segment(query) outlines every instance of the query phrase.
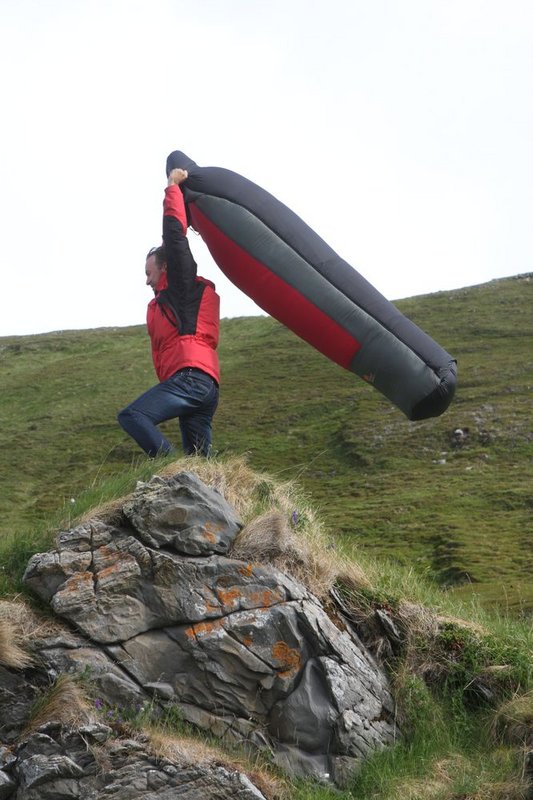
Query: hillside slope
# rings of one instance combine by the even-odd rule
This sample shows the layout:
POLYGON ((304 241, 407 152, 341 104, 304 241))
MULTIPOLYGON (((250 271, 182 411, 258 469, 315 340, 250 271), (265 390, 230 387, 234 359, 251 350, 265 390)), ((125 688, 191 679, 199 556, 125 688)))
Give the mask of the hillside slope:
MULTIPOLYGON (((533 452, 530 411, 533 376, 533 280, 528 275, 397 302, 398 307, 459 359, 459 387, 455 401, 444 417, 413 424, 363 382, 331 363, 269 317, 223 320, 220 351, 223 377, 220 408, 215 419, 215 446, 220 453, 248 453, 251 467, 288 478, 297 476, 342 546, 350 553, 354 546, 395 559, 434 576, 437 582, 465 595, 475 592, 483 603, 519 611, 533 610, 531 527, 533 452)), ((128 440, 115 422, 116 412, 155 381, 144 327, 74 331, 0 339, 2 378, 0 446, 0 537, 14 531, 21 536, 92 482, 141 457, 134 443, 128 440)), ((166 428, 176 440, 176 426, 171 422, 166 428)))

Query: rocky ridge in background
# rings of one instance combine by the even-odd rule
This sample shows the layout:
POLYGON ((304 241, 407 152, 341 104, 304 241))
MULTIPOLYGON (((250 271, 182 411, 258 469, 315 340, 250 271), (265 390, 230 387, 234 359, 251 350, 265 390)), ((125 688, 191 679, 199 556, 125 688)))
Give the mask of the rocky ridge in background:
MULTIPOLYGON (((63 674, 83 675, 96 704, 113 712, 150 707, 155 715, 176 708, 181 718, 214 735, 270 751, 274 762, 292 776, 308 776, 342 785, 372 751, 394 742, 393 704, 384 674, 355 635, 334 625, 318 601, 303 585, 266 563, 249 562, 231 557, 231 546, 242 527, 235 512, 218 492, 207 487, 193 473, 180 473, 169 478, 155 477, 139 486, 112 521, 97 517, 58 535, 57 550, 32 557, 23 580, 71 627, 34 641, 41 669, 5 670, 0 679, 0 741, 11 746, 0 768, 0 800, 55 796, 30 792, 60 779, 78 787, 70 797, 93 797, 97 770, 78 756, 80 739, 103 738, 114 770, 134 770, 141 794, 134 794, 132 785, 118 786, 115 798, 151 797, 152 784, 175 796, 169 770, 157 771, 142 747, 111 743, 101 724, 67 731, 57 726, 19 740, 33 702, 56 677, 63 674), (52 755, 58 768, 49 767, 52 755)), ((228 772, 218 797, 263 797, 247 778, 228 772)), ((192 782, 207 780, 188 765, 192 782)), ((101 797, 110 789, 99 774, 101 797)), ((202 798, 215 797, 202 789, 202 798)))

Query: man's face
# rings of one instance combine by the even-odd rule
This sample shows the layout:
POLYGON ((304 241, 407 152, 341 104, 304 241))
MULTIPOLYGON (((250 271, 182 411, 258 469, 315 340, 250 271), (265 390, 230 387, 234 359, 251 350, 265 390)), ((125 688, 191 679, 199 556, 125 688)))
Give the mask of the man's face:
POLYGON ((155 291, 162 274, 165 270, 165 265, 161 266, 157 263, 155 255, 152 255, 147 258, 145 267, 146 281, 146 285, 149 285, 155 291))

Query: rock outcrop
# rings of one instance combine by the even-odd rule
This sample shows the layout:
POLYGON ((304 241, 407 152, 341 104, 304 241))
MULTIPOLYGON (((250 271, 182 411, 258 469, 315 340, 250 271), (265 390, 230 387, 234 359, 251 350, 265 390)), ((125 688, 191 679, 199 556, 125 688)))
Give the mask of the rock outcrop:
POLYGON ((265 800, 264 796, 244 774, 216 765, 205 766, 188 764, 148 753, 140 740, 114 738, 110 728, 102 724, 83 725, 74 730, 55 724, 49 724, 27 737, 11 752, 0 750, 0 798, 16 800, 58 800, 62 798, 78 798, 82 800, 98 800, 111 797, 115 800, 221 800, 265 800))
MULTIPOLYGON (((156 712, 174 706, 185 720, 211 733, 270 750, 276 763, 293 776, 310 776, 342 785, 372 751, 390 744, 394 740, 393 705, 384 674, 354 634, 335 625, 317 599, 303 585, 269 565, 231 558, 231 546, 242 525, 219 493, 205 486, 191 473, 181 473, 167 479, 157 477, 144 484, 124 503, 120 519, 112 523, 96 518, 58 535, 57 550, 32 557, 25 574, 25 583, 71 625, 72 632, 45 642, 40 656, 49 674, 84 673, 98 701, 114 708, 131 708, 149 701, 156 712)), ((167 779, 144 760, 141 772, 157 783, 167 779)), ((10 742, 18 726, 0 728, 1 741, 10 742)), ((58 758, 77 759, 64 755, 59 732, 55 737, 58 758)), ((73 774, 61 778, 70 781, 83 780, 72 765, 73 774)), ((233 797, 248 797, 235 789, 233 797)))

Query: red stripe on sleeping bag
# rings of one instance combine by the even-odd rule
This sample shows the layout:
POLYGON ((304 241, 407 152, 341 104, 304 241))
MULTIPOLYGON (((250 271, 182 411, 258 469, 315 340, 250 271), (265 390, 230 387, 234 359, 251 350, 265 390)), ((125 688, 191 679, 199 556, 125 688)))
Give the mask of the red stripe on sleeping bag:
POLYGON ((191 202, 189 209, 193 227, 199 232, 209 249, 216 263, 230 280, 265 311, 282 323, 329 358, 347 370, 355 354, 362 344, 293 287, 232 240, 215 225, 191 202))

